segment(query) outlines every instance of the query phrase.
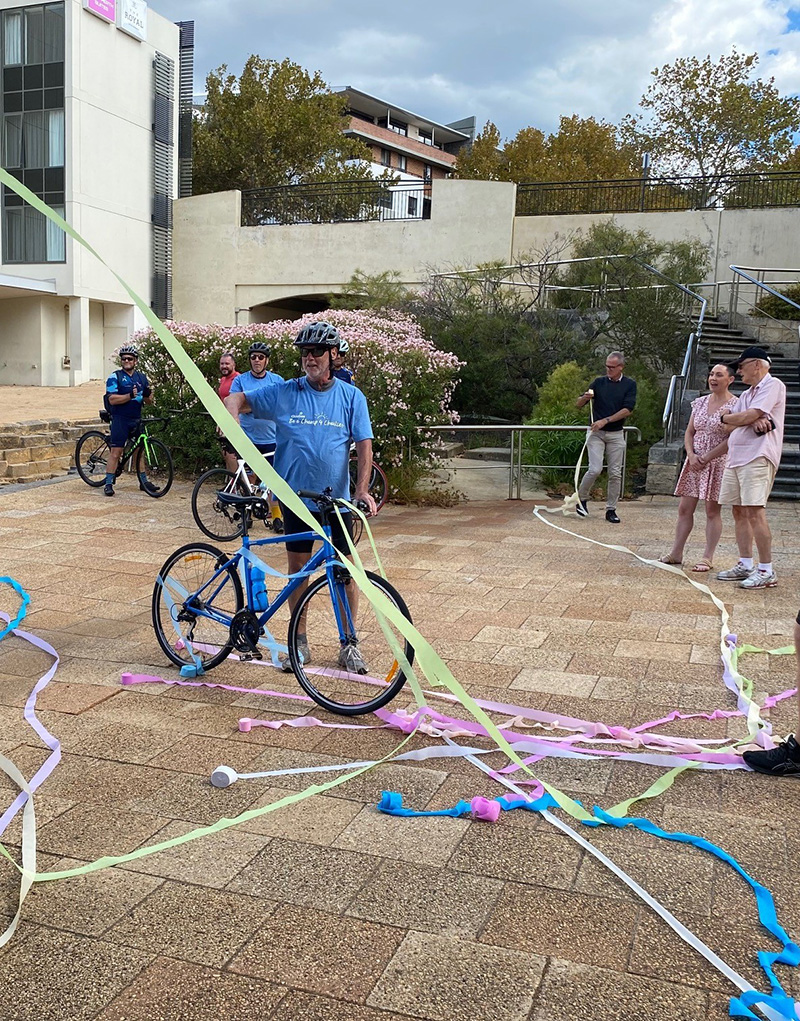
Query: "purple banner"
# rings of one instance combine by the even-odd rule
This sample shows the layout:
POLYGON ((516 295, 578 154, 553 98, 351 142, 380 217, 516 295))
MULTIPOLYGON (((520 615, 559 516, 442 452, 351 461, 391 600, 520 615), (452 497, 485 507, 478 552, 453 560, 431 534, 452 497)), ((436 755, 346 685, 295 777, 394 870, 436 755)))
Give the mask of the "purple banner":
POLYGON ((113 24, 116 23, 116 0, 83 0, 83 7, 87 10, 101 18, 113 24))

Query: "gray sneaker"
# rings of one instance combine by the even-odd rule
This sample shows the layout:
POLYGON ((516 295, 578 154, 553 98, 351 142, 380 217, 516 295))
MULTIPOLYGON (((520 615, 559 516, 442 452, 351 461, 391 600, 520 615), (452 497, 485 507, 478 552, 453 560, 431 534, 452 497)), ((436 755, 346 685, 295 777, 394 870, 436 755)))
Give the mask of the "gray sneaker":
MULTIPOLYGON (((311 659, 309 647, 306 641, 297 640, 297 649, 301 657, 303 665, 309 664, 311 659)), ((283 672, 288 673, 293 672, 289 657, 287 653, 280 653, 279 660, 283 672)))
POLYGON ((367 665, 357 646, 353 644, 347 644, 341 648, 338 658, 338 665, 350 673, 365 675, 368 671, 367 665))
POLYGON ((757 569, 752 575, 740 582, 738 587, 745 589, 759 589, 777 586, 777 578, 774 571, 765 572, 757 569))
POLYGON ((717 573, 717 580, 730 581, 742 581, 748 578, 756 572, 756 568, 747 568, 740 561, 732 568, 728 570, 717 573))

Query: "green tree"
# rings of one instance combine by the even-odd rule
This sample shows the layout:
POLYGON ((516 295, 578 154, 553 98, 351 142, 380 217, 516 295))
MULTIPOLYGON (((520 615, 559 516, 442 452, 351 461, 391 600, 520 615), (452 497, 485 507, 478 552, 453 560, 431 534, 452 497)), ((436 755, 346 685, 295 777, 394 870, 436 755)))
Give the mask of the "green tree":
POLYGON ((645 230, 629 231, 610 219, 596 224, 574 241, 572 256, 592 261, 573 263, 558 277, 554 303, 561 308, 572 308, 584 312, 594 324, 594 336, 659 371, 674 372, 684 352, 689 329, 688 314, 693 310, 674 283, 689 283, 702 279, 708 264, 708 248, 696 238, 675 242, 659 242, 645 230), (643 263, 655 268, 668 279, 661 279, 646 269, 643 263))
POLYGON ((238 80, 224 64, 206 78, 207 98, 202 115, 196 118, 193 129, 193 190, 198 194, 233 189, 243 190, 318 181, 368 179, 370 152, 364 144, 341 133, 347 104, 345 98, 330 91, 317 71, 313 75, 287 59, 280 62, 250 55, 238 80))
POLYGON ((489 120, 481 132, 476 136, 472 144, 459 150, 455 166, 455 176, 464 179, 472 179, 506 181, 508 177, 507 164, 502 152, 499 128, 489 120))
POLYGON ((341 292, 329 295, 330 307, 336 309, 384 310, 389 309, 403 310, 407 308, 411 299, 411 291, 400 281, 399 274, 394 270, 371 275, 357 269, 350 279, 342 288, 341 292))
POLYGON ((781 95, 772 78, 765 80, 753 76, 759 60, 757 53, 746 55, 734 49, 730 54, 721 56, 715 61, 710 58, 682 57, 653 71, 651 83, 640 102, 644 114, 625 117, 621 126, 623 136, 629 144, 652 154, 654 170, 660 174, 693 174, 702 178, 703 187, 694 199, 694 205, 713 205, 725 192, 723 176, 736 172, 773 166, 787 157, 793 148, 793 137, 800 125, 800 99, 781 95))

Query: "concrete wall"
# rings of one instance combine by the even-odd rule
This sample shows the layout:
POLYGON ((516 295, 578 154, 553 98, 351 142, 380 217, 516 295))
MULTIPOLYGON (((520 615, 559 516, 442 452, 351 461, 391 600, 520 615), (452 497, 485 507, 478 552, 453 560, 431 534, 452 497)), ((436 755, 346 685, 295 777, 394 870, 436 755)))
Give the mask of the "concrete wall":
MULTIPOLYGON (((558 236, 566 241, 563 258, 572 254, 569 239, 609 216, 583 214, 562 216, 515 217, 515 185, 493 182, 434 180, 432 187, 431 220, 422 220, 253 227, 240 227, 240 196, 237 191, 176 201, 174 243, 174 300, 176 317, 205 322, 236 323, 238 307, 240 324, 248 321, 247 309, 295 297, 323 295, 340 290, 357 269, 372 274, 394 270, 407 285, 419 285, 431 269, 444 270, 496 260, 508 263, 544 249, 558 236)), ((800 209, 617 214, 614 219, 629 231, 644 229, 663 241, 699 238, 709 247, 711 268, 707 280, 730 280, 729 264, 791 267, 800 261, 795 240, 800 234, 800 209)), ((255 310, 252 319, 267 319, 272 313, 263 307, 255 310)))
POLYGON ((41 297, 29 298, 11 298, 0 303, 0 337, 4 338, 0 350, 0 384, 16 383, 22 385, 42 385, 41 359, 42 355, 41 330, 41 297))
POLYGON ((174 231, 174 301, 176 318, 234 324, 236 308, 247 308, 291 296, 336 292, 359 269, 371 274, 397 270, 405 283, 413 285, 424 280, 430 267, 445 269, 494 260, 508 262, 512 250, 515 192, 513 183, 437 180, 432 182, 431 219, 421 220, 252 227, 240 227, 240 196, 238 192, 193 197, 175 202, 174 231))

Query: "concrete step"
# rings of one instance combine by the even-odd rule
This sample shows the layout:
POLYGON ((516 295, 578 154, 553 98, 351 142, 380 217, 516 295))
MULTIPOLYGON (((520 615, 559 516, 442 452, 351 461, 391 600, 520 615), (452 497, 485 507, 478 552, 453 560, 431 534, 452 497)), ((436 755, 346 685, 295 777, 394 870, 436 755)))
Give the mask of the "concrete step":
POLYGON ((36 479, 47 478, 65 473, 69 466, 63 458, 47 458, 39 460, 25 462, 18 464, 8 464, 5 478, 17 481, 30 481, 36 479))
POLYGON ((465 458, 483 460, 489 460, 510 463, 511 456, 509 447, 480 447, 466 450, 460 455, 465 458))

